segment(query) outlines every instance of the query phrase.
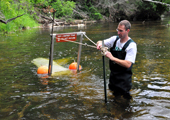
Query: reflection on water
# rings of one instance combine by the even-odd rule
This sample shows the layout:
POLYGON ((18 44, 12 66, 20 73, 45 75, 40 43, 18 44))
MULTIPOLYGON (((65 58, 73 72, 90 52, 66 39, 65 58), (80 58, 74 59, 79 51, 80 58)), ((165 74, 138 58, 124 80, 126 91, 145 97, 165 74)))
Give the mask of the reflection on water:
MULTIPOLYGON (((37 68, 31 61, 39 57, 48 58, 50 46, 50 29, 36 29, 24 31, 6 36, 1 35, 0 46, 1 53, 0 54, 0 77, 1 75, 0 82, 1 87, 0 96, 0 118, 9 120, 18 119, 25 119, 29 120, 36 119, 85 119, 132 119, 136 120, 141 119, 170 119, 170 88, 169 70, 170 62, 169 48, 170 28, 165 26, 168 22, 168 16, 162 21, 149 21, 144 23, 140 22, 132 22, 132 28, 129 36, 138 44, 138 52, 136 62, 133 68, 133 88, 131 92, 134 99, 128 101, 122 98, 114 98, 109 90, 107 90, 108 103, 105 105, 104 98, 104 87, 102 61, 102 57, 100 51, 90 47, 82 46, 81 62, 80 63, 83 68, 79 73, 73 72, 69 74, 52 77, 41 77, 36 75, 37 68)), ((95 42, 109 37, 117 33, 116 32, 117 23, 96 23, 80 28, 76 27, 60 28, 55 28, 54 31, 59 33, 81 31, 79 30, 85 31, 87 36, 95 42)), ((54 61, 66 68, 76 59, 77 61, 78 45, 73 43, 63 42, 65 43, 55 43, 54 50, 54 61), (61 61, 67 58, 67 62, 63 64, 61 61)), ((108 84, 109 72, 108 64, 106 64, 106 73, 107 82, 108 84)), ((83 43, 92 44, 88 39, 84 38, 83 43)), ((109 61, 106 58, 106 63, 109 61)))

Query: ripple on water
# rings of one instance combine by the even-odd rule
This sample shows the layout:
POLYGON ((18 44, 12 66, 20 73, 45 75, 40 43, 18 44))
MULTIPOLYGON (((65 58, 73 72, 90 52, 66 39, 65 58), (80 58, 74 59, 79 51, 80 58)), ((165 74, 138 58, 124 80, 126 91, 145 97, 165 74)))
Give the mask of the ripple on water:
POLYGON ((152 78, 149 78, 151 82, 146 86, 145 90, 141 90, 141 91, 136 98, 135 96, 135 101, 137 101, 138 107, 135 106, 134 108, 136 112, 137 114, 138 112, 138 117, 134 118, 137 119, 145 119, 143 118, 150 119, 170 119, 170 100, 169 102, 170 96, 170 89, 169 82, 165 80, 165 78, 160 75, 157 75, 152 78), (160 76, 162 77, 159 77, 160 76))
POLYGON ((151 89, 158 90, 170 90, 170 86, 161 86, 148 84, 148 86, 147 87, 151 89))
POLYGON ((170 93, 169 92, 159 91, 147 90, 145 90, 143 91, 137 95, 142 96, 152 98, 156 97, 160 99, 161 98, 165 98, 169 99, 170 97, 170 93))

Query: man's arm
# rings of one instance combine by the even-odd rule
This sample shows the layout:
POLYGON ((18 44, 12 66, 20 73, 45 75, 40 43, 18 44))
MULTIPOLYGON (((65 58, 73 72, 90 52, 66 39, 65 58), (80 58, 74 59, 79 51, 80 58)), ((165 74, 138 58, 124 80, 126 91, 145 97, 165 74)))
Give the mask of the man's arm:
POLYGON ((112 61, 113 61, 121 66, 125 67, 126 68, 130 68, 132 64, 133 63, 127 60, 122 60, 115 57, 110 53, 112 52, 107 51, 105 55, 107 57, 112 61))
MULTIPOLYGON (((107 57, 111 60, 120 65, 127 68, 131 67, 132 64, 133 63, 127 60, 122 60, 115 57, 110 53, 112 52, 107 51, 105 55, 107 57)), ((99 51, 102 46, 102 41, 98 41, 97 44, 97 48, 99 51)))

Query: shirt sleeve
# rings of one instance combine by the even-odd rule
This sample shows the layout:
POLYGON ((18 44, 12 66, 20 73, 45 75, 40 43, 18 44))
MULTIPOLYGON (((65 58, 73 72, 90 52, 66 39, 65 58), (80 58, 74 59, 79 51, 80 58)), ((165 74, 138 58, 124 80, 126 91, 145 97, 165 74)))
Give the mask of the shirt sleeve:
POLYGON ((118 36, 113 36, 109 38, 104 40, 104 42, 105 46, 109 48, 110 49, 113 45, 117 37, 118 36))
POLYGON ((127 48, 126 49, 126 55, 125 60, 132 61, 130 62, 135 63, 136 56, 137 52, 137 46, 135 42, 131 42, 127 48))

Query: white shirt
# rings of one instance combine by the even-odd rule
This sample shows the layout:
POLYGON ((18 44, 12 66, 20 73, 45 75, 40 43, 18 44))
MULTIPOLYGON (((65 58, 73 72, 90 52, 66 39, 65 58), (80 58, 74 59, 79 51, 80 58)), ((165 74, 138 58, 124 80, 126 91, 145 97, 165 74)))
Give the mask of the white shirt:
MULTIPOLYGON (((137 51, 137 46, 135 42, 131 42, 127 48, 124 50, 126 51, 126 55, 125 60, 131 61, 132 63, 136 63, 135 62, 137 51)), ((113 45, 115 41, 117 36, 113 36, 109 38, 104 40, 105 47, 106 46, 109 48, 113 47, 113 45)), ((126 42, 124 43, 122 43, 120 42, 120 38, 119 38, 116 44, 116 50, 122 50, 122 49, 126 42)), ((130 36, 129 39, 131 39, 130 36)))

